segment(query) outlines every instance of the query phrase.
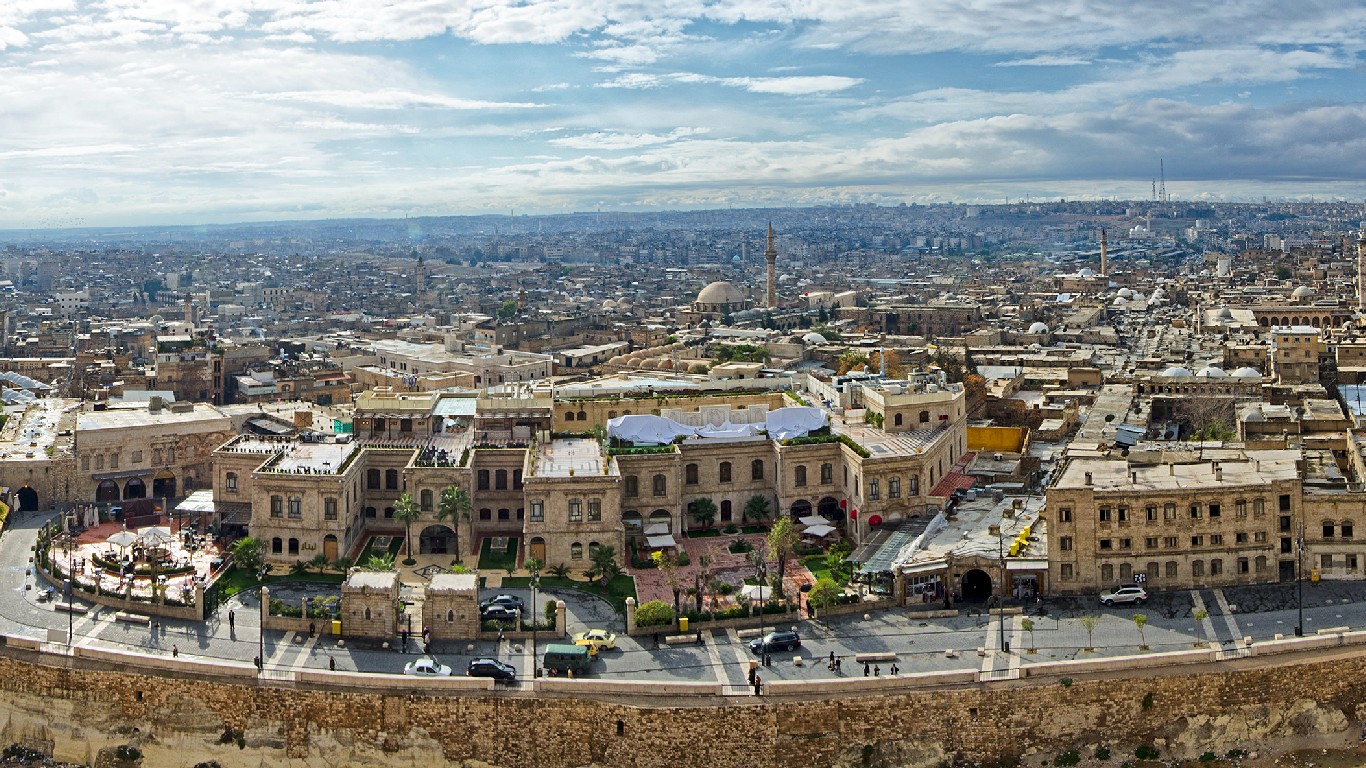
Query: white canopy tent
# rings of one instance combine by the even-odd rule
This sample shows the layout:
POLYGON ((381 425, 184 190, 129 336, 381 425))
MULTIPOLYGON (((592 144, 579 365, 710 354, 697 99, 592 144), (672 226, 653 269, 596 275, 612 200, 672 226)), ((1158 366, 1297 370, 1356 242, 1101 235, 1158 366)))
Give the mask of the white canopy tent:
POLYGON ((647 536, 647 545, 653 549, 661 549, 677 547, 677 542, 672 536, 668 534, 657 536, 647 536))

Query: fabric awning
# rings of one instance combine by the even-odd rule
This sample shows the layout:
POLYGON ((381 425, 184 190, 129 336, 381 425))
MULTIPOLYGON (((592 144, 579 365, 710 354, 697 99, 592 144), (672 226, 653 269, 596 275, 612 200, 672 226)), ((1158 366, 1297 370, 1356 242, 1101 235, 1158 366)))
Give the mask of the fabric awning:
POLYGON ((664 523, 653 523, 645 528, 644 533, 647 536, 664 536, 670 533, 668 525, 664 523))
POLYGON ((675 539, 670 535, 666 534, 661 536, 647 536, 647 543, 650 548, 657 549, 671 548, 677 546, 675 539))
POLYGON ((806 526, 828 525, 828 520, 822 516, 818 515, 808 515, 799 519, 799 523, 806 526))
POLYGON ((804 530, 802 534, 822 538, 834 532, 836 528, 827 524, 825 525, 813 525, 804 530))

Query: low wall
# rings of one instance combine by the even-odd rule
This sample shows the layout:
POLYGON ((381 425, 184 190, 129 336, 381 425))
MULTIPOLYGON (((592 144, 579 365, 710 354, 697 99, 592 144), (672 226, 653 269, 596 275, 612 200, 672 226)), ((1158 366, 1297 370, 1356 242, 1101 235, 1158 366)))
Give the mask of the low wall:
MULTIPOLYGON (((78 587, 73 589, 73 597, 123 612, 191 621, 200 621, 204 618, 198 605, 181 606, 140 600, 125 599, 96 592, 90 592, 78 587)), ((65 579, 55 578, 35 561, 33 566, 37 574, 54 586, 54 590, 62 591, 65 579)), ((196 588, 196 596, 199 601, 203 599, 203 588, 196 588)))

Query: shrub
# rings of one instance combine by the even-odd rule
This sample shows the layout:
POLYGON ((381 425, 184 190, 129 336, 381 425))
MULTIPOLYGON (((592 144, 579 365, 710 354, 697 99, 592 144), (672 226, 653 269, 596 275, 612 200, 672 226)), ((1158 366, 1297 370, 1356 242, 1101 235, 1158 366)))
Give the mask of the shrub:
POLYGON ((737 525, 733 523, 729 523, 722 529, 724 533, 729 534, 734 534, 738 533, 740 529, 737 525))
POLYGON ((716 591, 721 595, 730 595, 734 590, 733 586, 728 582, 723 582, 717 587, 716 591))
POLYGON ((1213 762, 1215 760, 1219 757, 1212 751, 1206 751, 1199 756, 1199 761, 1203 763, 1213 762))
POLYGON ((1073 679, 1064 677, 1060 680, 1060 684, 1065 688, 1070 687, 1073 683, 1073 679))
POLYGON ((1135 757, 1141 760, 1157 760, 1160 756, 1160 751, 1151 745, 1141 745, 1135 751, 1135 757))
POLYGON ((133 762, 141 759, 142 755, 141 750, 136 746, 129 744, 124 744, 116 748, 115 752, 115 756, 120 760, 133 762))
POLYGON ((1152 708, 1154 701, 1153 694, 1150 692, 1146 693, 1141 702, 1141 706, 1142 710, 1146 711, 1152 708))
POLYGON ((1241 759, 1247 756, 1247 751, 1245 750, 1235 748, 1230 750, 1226 754, 1227 758, 1235 760, 1241 759))
POLYGON ((1094 753, 1094 758, 1099 761, 1106 761, 1111 757, 1111 752, 1109 748, 1104 746, 1101 746, 1096 749, 1094 753))
POLYGON ((686 551, 680 551, 674 563, 678 566, 686 566, 690 564, 690 557, 686 551))
POLYGON ((1065 768, 1078 765, 1081 759, 1079 753, 1074 750, 1062 753, 1055 758, 1054 764, 1065 768))
POLYGON ((646 602, 638 607, 636 613, 636 624, 640 627, 665 626, 673 623, 675 616, 673 608, 664 602, 656 600, 646 602))

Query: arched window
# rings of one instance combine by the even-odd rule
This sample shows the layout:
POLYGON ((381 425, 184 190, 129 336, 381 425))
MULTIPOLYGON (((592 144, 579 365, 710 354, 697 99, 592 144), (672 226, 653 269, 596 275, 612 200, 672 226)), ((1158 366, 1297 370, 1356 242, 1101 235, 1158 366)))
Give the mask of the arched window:
POLYGON ((477 490, 489 490, 490 486, 490 473, 485 468, 477 471, 477 490))
POLYGON ((388 469, 385 473, 385 490, 396 490, 399 486, 399 473, 397 469, 388 469))
POLYGON ((919 423, 930 423, 930 412, 927 410, 922 410, 919 414, 919 423))
POLYGON ((372 616, 371 609, 367 606, 364 611, 364 617, 366 621, 371 620, 372 616))
POLYGON ((288 541, 288 555, 299 555, 299 542, 297 538, 290 538, 288 541))
POLYGON ((571 543, 570 552, 570 556, 571 560, 583 560, 583 545, 578 542, 571 543))
POLYGON ((587 415, 584 410, 577 411, 577 419, 580 421, 587 421, 587 415))
POLYGON ((369 489, 379 489, 381 486, 381 473, 379 469, 375 468, 367 469, 366 477, 367 487, 369 489))
POLYGON ((796 465, 794 469, 794 486, 805 486, 807 483, 807 471, 805 465, 796 465))
POLYGON ((1322 521, 1322 534, 1324 538, 1333 538, 1335 531, 1335 525, 1333 521, 1329 520, 1322 521))
POLYGON ((512 475, 512 486, 514 490, 522 490, 523 486, 522 469, 518 468, 513 470, 512 475))
POLYGON ((230 493, 236 493, 238 490, 238 475, 234 472, 227 472, 225 479, 225 490, 230 493))
POLYGON ((652 492, 654 496, 663 496, 667 495, 667 481, 665 475, 661 474, 655 474, 652 478, 652 492))
POLYGON ((733 512, 732 501, 723 499, 720 505, 720 520, 723 522, 730 522, 733 518, 733 512))
POLYGON ((1131 580, 1132 576, 1132 566, 1128 563, 1121 563, 1119 569, 1119 577, 1122 582, 1127 582, 1131 580))
POLYGON ((820 476, 820 480, 821 484, 829 484, 833 483, 833 465, 829 463, 826 463, 821 465, 820 476))
POLYGON ((283 540, 279 537, 273 537, 271 544, 271 550, 273 554, 283 554, 283 540))
POLYGON ((422 489, 419 494, 419 503, 421 511, 431 511, 433 507, 433 492, 429 489, 422 489))
POLYGON ((454 610, 448 609, 446 619, 449 622, 453 622, 455 618, 454 610))
POLYGON ((508 490, 508 474, 506 469, 498 469, 495 473, 495 490, 508 490))
POLYGON ((479 511, 479 519, 482 521, 488 521, 492 519, 492 512, 491 508, 481 508, 479 511))
POLYGON ((895 426, 903 426, 903 414, 899 412, 894 415, 894 419, 893 421, 895 426))
POLYGON ((1177 562, 1173 561, 1168 561, 1165 565, 1165 578, 1176 578, 1179 574, 1179 566, 1177 562))
POLYGON ((571 411, 566 411, 563 415, 564 421, 571 422, 575 420, 575 414, 571 411))
POLYGON ((756 459, 751 462, 751 476, 752 480, 762 480, 764 477, 764 461, 761 459, 756 459))
POLYGON ((599 542, 595 541, 591 541, 588 546, 588 552, 590 557, 598 550, 600 546, 599 542))
POLYGON ((685 485, 696 485, 699 481, 698 465, 695 463, 690 463, 685 466, 685 485))
POLYGON ((732 464, 728 461, 722 461, 719 466, 719 482, 727 483, 732 481, 732 464))
POLYGON ((1107 563, 1101 565, 1101 581, 1107 583, 1113 581, 1114 577, 1114 569, 1112 564, 1107 563))
POLYGON ((1350 539, 1354 537, 1354 525, 1352 520, 1345 520, 1340 523, 1340 528, 1339 533, 1341 538, 1350 539))

